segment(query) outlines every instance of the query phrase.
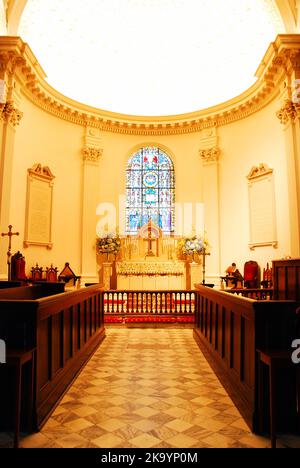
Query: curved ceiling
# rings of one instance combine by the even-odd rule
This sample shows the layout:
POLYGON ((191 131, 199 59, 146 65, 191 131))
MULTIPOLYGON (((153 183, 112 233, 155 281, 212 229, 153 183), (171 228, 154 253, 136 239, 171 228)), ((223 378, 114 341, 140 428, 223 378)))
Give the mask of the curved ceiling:
POLYGON ((90 0, 83 2, 79 0, 28 0, 20 23, 19 34, 30 45, 48 76, 49 83, 67 96, 98 108, 125 114, 145 116, 161 115, 172 115, 191 112, 223 102, 239 94, 255 82, 254 73, 268 46, 278 33, 286 32, 280 16, 272 1, 264 0, 90 0))

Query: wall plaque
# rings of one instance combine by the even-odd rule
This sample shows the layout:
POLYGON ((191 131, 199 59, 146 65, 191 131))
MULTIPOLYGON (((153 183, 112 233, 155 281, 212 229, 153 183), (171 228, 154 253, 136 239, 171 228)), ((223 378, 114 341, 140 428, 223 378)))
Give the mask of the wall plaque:
POLYGON ((249 247, 253 250, 257 247, 272 245, 275 249, 278 245, 276 224, 276 217, 275 198, 273 169, 271 169, 265 164, 261 164, 257 167, 253 167, 248 177, 249 183, 249 203, 250 225, 250 238, 249 247))
POLYGON ((30 245, 43 246, 51 249, 53 245, 51 237, 52 217, 53 180, 55 178, 48 167, 44 167, 40 164, 36 164, 30 169, 28 169, 27 190, 26 216, 25 223, 25 233, 24 246, 29 247, 30 245))

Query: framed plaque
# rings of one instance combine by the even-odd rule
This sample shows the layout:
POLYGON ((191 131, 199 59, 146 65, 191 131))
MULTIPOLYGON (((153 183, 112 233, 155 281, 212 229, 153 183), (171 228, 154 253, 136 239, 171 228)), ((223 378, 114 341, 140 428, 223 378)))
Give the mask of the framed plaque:
POLYGON ((261 164, 257 167, 253 167, 248 177, 249 199, 250 229, 250 239, 249 246, 252 251, 257 247, 266 246, 272 246, 277 249, 278 243, 277 236, 275 198, 274 181, 273 169, 271 169, 265 164, 261 164))
POLYGON ((51 172, 50 167, 44 167, 40 164, 36 164, 30 169, 28 169, 27 190, 26 212, 25 227, 25 233, 24 246, 29 247, 30 245, 41 246, 51 249, 53 245, 51 236, 52 218, 53 181, 55 177, 51 172))

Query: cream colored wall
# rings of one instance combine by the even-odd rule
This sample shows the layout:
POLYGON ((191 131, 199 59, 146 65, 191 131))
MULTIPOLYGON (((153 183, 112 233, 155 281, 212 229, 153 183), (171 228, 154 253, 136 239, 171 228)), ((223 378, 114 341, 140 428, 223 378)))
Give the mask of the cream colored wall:
POLYGON ((18 249, 22 251, 26 258, 26 265, 29 270, 36 262, 45 267, 52 263, 61 270, 65 262, 69 262, 72 269, 78 274, 81 268, 80 261, 81 237, 81 219, 82 159, 80 150, 82 146, 83 128, 54 117, 38 108, 23 97, 21 110, 25 113, 21 123, 16 132, 11 205, 10 221, 14 228, 20 231, 21 236, 13 240, 13 253, 18 249), (44 166, 49 166, 55 176, 53 196, 53 213, 52 232, 53 250, 48 250, 44 247, 31 246, 27 248, 23 247, 25 224, 26 191, 27 183, 27 169, 32 167, 36 163, 40 163, 44 166))
MULTIPOLYGON (((48 266, 52 263, 60 269, 67 260, 78 275, 82 272, 81 258, 82 234, 82 185, 83 169, 81 152, 83 145, 84 128, 52 116, 34 105, 23 96, 22 109, 24 116, 16 132, 10 221, 21 234, 20 238, 14 238, 13 251, 20 250, 25 254, 28 270, 37 262, 42 266, 48 266), (49 166, 56 178, 54 182, 53 221, 53 250, 49 252, 46 248, 30 246, 27 250, 23 247, 25 216, 27 169, 40 162, 43 166, 49 166)), ((220 231, 221 237, 220 256, 213 242, 211 246, 213 256, 207 259, 207 276, 216 276, 224 271, 231 262, 235 261, 241 269, 246 260, 257 260, 262 267, 272 260, 290 254, 287 185, 287 173, 285 159, 284 132, 275 114, 280 105, 275 101, 269 106, 253 116, 218 129, 220 147, 222 153, 219 165, 220 193, 220 231), (276 198, 278 241, 278 250, 271 247, 261 247, 251 252, 248 246, 249 235, 248 184, 246 177, 253 166, 262 162, 267 163, 274 171, 276 198)), ((201 144, 199 134, 195 133, 184 135, 157 137, 144 137, 123 135, 111 133, 102 133, 103 155, 97 168, 99 183, 99 203, 104 202, 112 203, 118 206, 120 195, 125 194, 125 175, 126 165, 130 154, 143 145, 152 144, 159 145, 169 153, 174 163, 176 178, 176 202, 181 204, 190 203, 196 204, 203 201, 203 177, 204 171, 199 154, 201 144)), ((212 230, 208 237, 214 238, 216 234, 212 230)), ((206 186, 215 183, 206 179, 206 186)), ((206 210, 212 209, 206 205, 206 210)))
POLYGON ((279 102, 276 101, 258 113, 246 119, 224 127, 220 129, 220 144, 222 151, 222 156, 220 162, 220 192, 221 222, 220 226, 221 234, 221 267, 224 271, 228 265, 235 261, 242 270, 245 261, 254 260, 258 262, 262 268, 273 259, 280 258, 290 254, 288 203, 287 186, 287 171, 285 159, 285 145, 283 128, 276 116, 276 112, 280 107, 279 102), (275 195, 278 242, 278 250, 271 247, 259 247, 252 251, 248 248, 250 226, 249 225, 248 186, 247 176, 253 166, 257 166, 261 163, 267 163, 274 171, 275 195))

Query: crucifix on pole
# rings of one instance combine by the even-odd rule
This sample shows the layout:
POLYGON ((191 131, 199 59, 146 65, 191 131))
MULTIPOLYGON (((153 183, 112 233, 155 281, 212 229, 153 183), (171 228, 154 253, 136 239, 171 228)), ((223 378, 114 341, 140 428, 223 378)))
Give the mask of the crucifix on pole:
POLYGON ((3 237, 8 236, 9 240, 9 242, 7 254, 8 275, 8 281, 12 280, 11 279, 11 246, 11 239, 13 235, 19 236, 19 232, 13 233, 12 230, 13 225, 10 225, 8 226, 9 230, 7 233, 2 233, 1 236, 3 237))

